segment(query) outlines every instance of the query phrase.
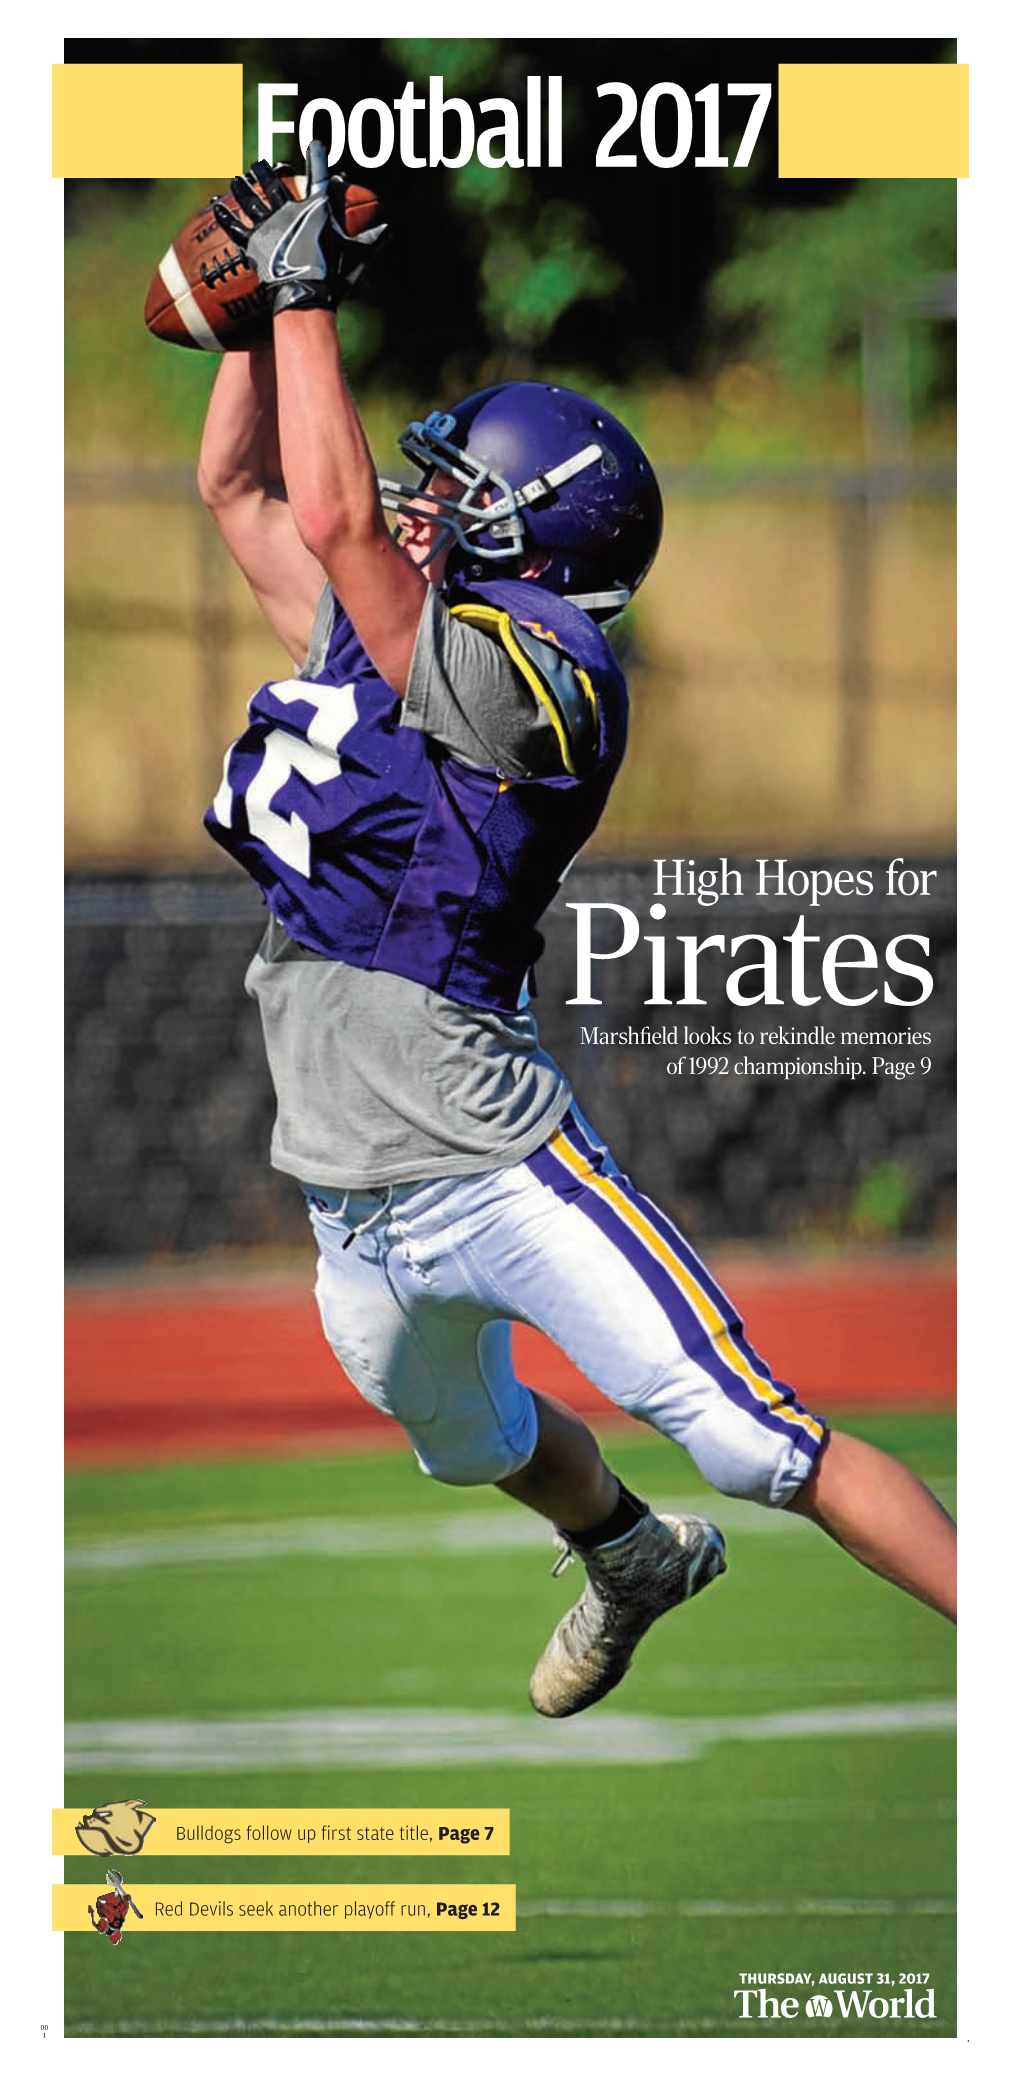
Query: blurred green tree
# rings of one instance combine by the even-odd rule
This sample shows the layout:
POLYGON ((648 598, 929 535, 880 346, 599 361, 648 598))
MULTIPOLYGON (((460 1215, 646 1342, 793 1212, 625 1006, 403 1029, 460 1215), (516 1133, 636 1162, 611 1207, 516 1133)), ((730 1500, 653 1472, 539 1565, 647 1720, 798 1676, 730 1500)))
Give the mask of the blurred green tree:
POLYGON ((876 321, 900 334, 909 354, 909 395, 914 412, 922 411, 939 390, 946 359, 934 324, 923 316, 927 288, 954 269, 956 253, 956 183, 948 180, 867 180, 827 208, 744 214, 738 230, 743 249, 717 269, 710 288, 710 306, 722 317, 739 320, 784 381, 795 387, 816 387, 835 373, 859 382, 864 359, 863 348, 876 321))
MULTIPOLYGON (((384 426, 396 421, 404 402, 421 408, 507 376, 539 374, 597 392, 641 421, 641 397, 657 392, 656 420, 684 456, 703 446, 679 405, 679 386, 747 356, 750 340, 774 363, 791 402, 788 447, 817 446, 800 399, 833 373, 857 372, 869 324, 870 362, 889 396, 912 395, 915 413, 950 386, 950 330, 902 316, 925 281, 954 265, 954 183, 934 182, 806 183, 777 180, 774 119, 767 120, 751 167, 714 176, 697 167, 694 152, 678 167, 657 167, 642 156, 620 173, 597 169, 597 151, 613 111, 599 87, 624 71, 639 100, 667 76, 695 93, 704 81, 724 77, 722 47, 713 41, 577 38, 562 46, 536 38, 249 39, 158 44, 164 61, 242 59, 245 71, 245 140, 254 155, 257 81, 293 82, 280 114, 324 95, 349 111, 358 96, 390 104, 409 82, 424 97, 431 77, 475 108, 495 95, 524 110, 528 82, 562 68, 563 166, 410 168, 393 155, 377 177, 396 235, 372 275, 369 295, 346 308, 342 324, 349 365, 362 402, 385 401, 384 426)), ((194 445, 211 376, 210 358, 167 350, 145 336, 140 310, 154 265, 182 221, 231 170, 211 167, 208 183, 65 181, 69 449, 74 453, 189 454, 194 445)), ((741 78, 772 80, 783 58, 938 61, 945 44, 914 39, 909 44, 740 42, 741 78)), ((146 38, 115 46, 70 40, 65 55, 73 62, 151 56, 146 38)), ((746 103, 723 97, 721 148, 732 159, 746 116, 746 103)), ((761 442, 761 428, 731 413, 726 439, 761 442)), ((724 404, 702 384, 703 413, 726 418, 724 404)), ((768 418, 775 431, 783 415, 773 397, 768 418)))

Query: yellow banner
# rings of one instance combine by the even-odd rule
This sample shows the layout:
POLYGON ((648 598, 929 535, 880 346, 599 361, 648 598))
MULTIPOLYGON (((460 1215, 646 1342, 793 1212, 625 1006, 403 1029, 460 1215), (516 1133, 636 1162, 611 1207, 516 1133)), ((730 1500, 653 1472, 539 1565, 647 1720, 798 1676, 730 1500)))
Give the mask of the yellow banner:
POLYGON ((319 1883, 251 1886, 138 1884, 125 1882, 125 1898, 112 1904, 106 1885, 64 1884, 53 1886, 53 1931, 93 1931, 109 1940, 110 1911, 122 1940, 146 1933, 194 1931, 250 1933, 308 1931, 368 1931, 491 1932, 516 1930, 516 1887, 496 1884, 463 1888, 457 1885, 342 1886, 319 1883))
POLYGON ((182 177, 225 181, 243 165, 243 66, 235 64, 58 64, 53 67, 53 176, 59 178, 153 178, 182 177))
POLYGON ((120 1802, 86 1813, 68 1808, 53 1811, 52 1852, 60 1856, 88 1853, 119 1867, 121 1858, 138 1854, 166 1856, 300 1854, 374 1855, 506 1855, 510 1852, 508 1809, 391 1808, 167 1809, 151 1814, 142 1805, 120 1802))
POLYGON ((819 65, 780 65, 778 69, 778 171, 780 178, 965 178, 969 170, 968 67, 964 65, 819 65))

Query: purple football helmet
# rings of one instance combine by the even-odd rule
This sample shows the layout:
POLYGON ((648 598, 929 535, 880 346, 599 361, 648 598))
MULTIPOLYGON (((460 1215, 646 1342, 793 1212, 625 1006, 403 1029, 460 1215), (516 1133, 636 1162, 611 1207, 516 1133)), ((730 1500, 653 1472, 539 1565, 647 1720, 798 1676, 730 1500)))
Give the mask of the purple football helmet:
POLYGON ((511 382, 476 392, 451 409, 411 422, 400 437, 400 449, 424 474, 415 488, 381 479, 383 505, 396 512, 415 512, 410 504, 439 472, 464 486, 460 498, 429 494, 446 525, 435 548, 450 544, 445 583, 517 576, 534 561, 537 583, 573 601, 599 622, 620 614, 652 565, 662 533, 662 500, 652 468, 637 442, 615 417, 589 399, 563 387, 533 382, 511 382))

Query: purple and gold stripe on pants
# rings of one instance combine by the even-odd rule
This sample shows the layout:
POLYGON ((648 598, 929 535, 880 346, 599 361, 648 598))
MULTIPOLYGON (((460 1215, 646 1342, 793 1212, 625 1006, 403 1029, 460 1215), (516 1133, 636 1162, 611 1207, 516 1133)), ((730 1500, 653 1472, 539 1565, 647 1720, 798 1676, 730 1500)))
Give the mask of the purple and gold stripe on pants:
POLYGON ((802 1408, 789 1385, 777 1380, 746 1338, 740 1316, 679 1231, 648 1198, 638 1192, 570 1112, 550 1141, 525 1164, 541 1182, 579 1210, 626 1259, 666 1314, 684 1354, 697 1363, 732 1403, 768 1430, 781 1434, 812 1461, 825 1438, 825 1422, 802 1408))

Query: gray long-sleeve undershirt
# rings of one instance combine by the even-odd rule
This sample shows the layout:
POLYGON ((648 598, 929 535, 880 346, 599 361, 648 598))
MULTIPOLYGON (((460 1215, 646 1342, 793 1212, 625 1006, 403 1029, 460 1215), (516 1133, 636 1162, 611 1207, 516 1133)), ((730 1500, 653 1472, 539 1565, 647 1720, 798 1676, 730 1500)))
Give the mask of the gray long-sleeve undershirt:
MULTIPOLYGON (((572 1099, 567 1079, 539 1045, 534 1018, 525 1008, 513 1015, 463 1006, 394 973, 359 969, 300 948, 274 920, 247 972, 246 987, 259 1005, 278 1107, 271 1152, 273 1166, 309 1182, 334 1188, 367 1189, 404 1181, 485 1171, 529 1157, 553 1131, 572 1099)), ((555 771, 556 741, 533 694, 498 643, 451 613, 439 594, 430 589, 423 608, 403 711, 404 723, 431 736, 468 764, 495 770, 513 780, 555 771)), ((328 591, 318 611, 304 674, 320 671, 331 628, 332 604, 328 591)))

